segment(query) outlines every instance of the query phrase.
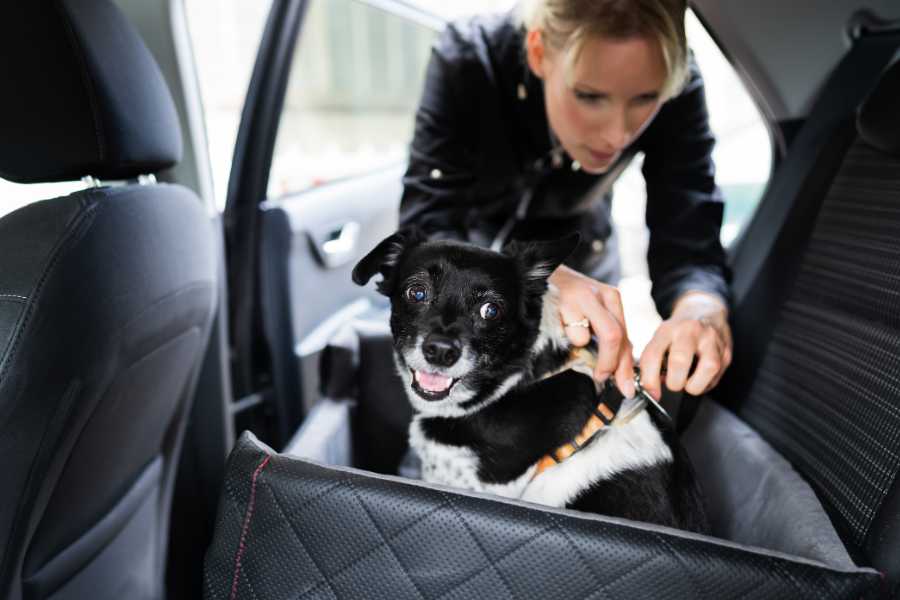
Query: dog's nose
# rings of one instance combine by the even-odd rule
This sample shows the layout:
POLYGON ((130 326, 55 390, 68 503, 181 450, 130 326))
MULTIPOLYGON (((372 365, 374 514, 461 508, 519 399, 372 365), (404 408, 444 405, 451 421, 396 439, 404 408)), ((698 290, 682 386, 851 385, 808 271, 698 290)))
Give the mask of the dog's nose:
POLYGON ((455 339, 444 335, 432 333, 428 335, 425 339, 422 347, 424 355, 427 361, 438 366, 447 367, 452 366, 460 358, 461 352, 460 343, 455 339))

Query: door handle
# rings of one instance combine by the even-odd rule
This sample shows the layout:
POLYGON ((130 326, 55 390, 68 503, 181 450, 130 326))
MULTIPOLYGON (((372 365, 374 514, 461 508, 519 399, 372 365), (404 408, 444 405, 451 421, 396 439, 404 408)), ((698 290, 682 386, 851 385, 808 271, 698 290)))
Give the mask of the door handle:
POLYGON ((328 268, 335 268, 345 264, 355 257, 357 244, 361 228, 359 222, 349 221, 331 231, 319 245, 320 255, 324 264, 328 268))

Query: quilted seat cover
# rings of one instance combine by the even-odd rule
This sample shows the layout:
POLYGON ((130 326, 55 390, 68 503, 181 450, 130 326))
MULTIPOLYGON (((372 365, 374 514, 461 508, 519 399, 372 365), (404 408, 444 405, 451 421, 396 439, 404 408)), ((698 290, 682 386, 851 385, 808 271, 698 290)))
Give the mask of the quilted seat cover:
POLYGON ((877 598, 882 577, 872 569, 840 570, 820 563, 670 529, 489 497, 347 468, 330 467, 277 454, 245 432, 230 456, 217 519, 216 534, 205 561, 205 597, 209 599, 396 599, 531 598, 571 600, 634 598, 707 598, 716 600, 877 598))

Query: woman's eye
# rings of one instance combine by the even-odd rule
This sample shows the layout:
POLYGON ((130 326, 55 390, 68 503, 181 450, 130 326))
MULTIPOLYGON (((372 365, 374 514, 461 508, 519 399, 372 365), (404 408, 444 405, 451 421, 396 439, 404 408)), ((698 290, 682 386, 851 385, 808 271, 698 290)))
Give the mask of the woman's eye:
POLYGON ((574 90, 574 94, 576 99, 586 104, 594 104, 598 103, 601 99, 605 98, 605 95, 592 92, 588 92, 576 90, 574 90))
POLYGON ((642 106, 649 105, 653 104, 657 102, 659 98, 659 94, 644 94, 634 99, 634 104, 642 106))
POLYGON ((428 296, 427 291, 425 287, 421 285, 413 285, 406 289, 406 297, 410 302, 417 303, 424 302, 428 296))
POLYGON ((491 302, 489 302, 482 305, 480 309, 480 315, 483 319, 488 320, 492 320, 497 318, 500 314, 500 309, 498 305, 491 302))

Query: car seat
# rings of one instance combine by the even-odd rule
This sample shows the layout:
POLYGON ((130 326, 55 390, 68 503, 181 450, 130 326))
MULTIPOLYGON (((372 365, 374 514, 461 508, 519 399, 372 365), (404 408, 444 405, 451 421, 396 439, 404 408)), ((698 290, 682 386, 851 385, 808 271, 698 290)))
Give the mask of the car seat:
POLYGON ((774 299, 766 313, 750 312, 743 302, 735 308, 736 356, 753 322, 771 320, 768 338, 760 342, 760 365, 740 368, 744 381, 740 398, 706 397, 682 437, 706 493, 715 535, 703 536, 637 522, 561 510, 443 487, 386 474, 401 471, 408 411, 399 378, 391 372, 391 341, 384 325, 354 324, 333 344, 325 367, 326 395, 332 398, 316 407, 285 452, 277 453, 246 432, 232 454, 219 509, 216 536, 205 561, 206 598, 848 598, 894 597, 900 577, 897 560, 900 409, 897 357, 900 344, 898 256, 900 252, 899 62, 880 73, 897 47, 896 37, 858 42, 826 88, 840 97, 823 99, 786 157, 767 194, 790 204, 801 190, 815 210, 793 212, 773 236, 771 249, 779 255, 778 231, 791 231, 791 220, 806 222, 808 234, 783 247, 796 259, 796 280, 760 293, 774 299), (848 75, 856 83, 856 99, 845 86, 848 75), (829 178, 816 171, 827 157, 829 178), (871 92, 854 120, 861 95, 871 92))
POLYGON ((207 209, 196 195, 182 186, 154 183, 154 175, 179 161, 183 144, 176 110, 160 70, 135 29, 109 0, 39 0, 5 3, 0 11, 0 78, 5 86, 0 101, 0 177, 23 183, 77 180, 88 175, 89 189, 31 204, 0 218, 0 459, 4 482, 0 489, 0 597, 7 599, 159 599, 164 597, 164 572, 173 484, 178 456, 201 358, 207 343, 218 287, 214 232, 207 209))

